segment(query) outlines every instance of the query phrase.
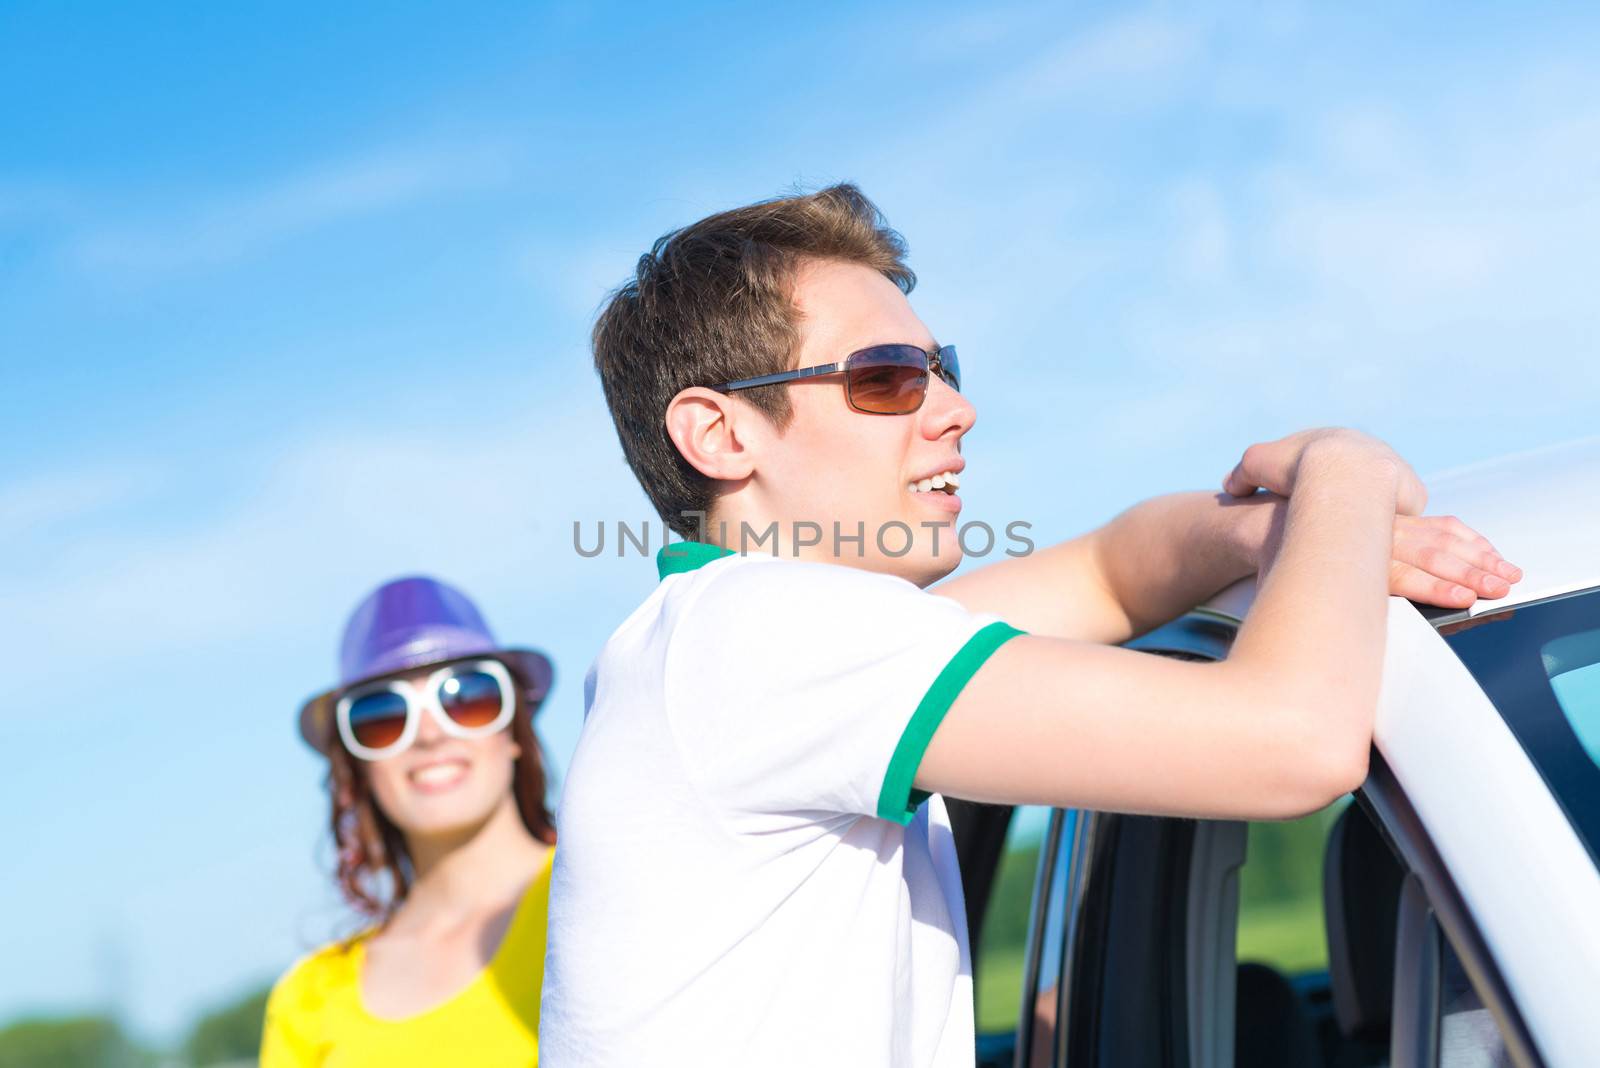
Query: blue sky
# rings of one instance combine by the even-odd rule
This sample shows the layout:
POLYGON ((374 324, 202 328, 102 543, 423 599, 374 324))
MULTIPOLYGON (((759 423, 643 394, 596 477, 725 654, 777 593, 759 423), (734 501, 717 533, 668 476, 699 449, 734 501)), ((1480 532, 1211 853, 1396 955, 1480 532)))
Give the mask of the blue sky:
POLYGON ((909 239, 919 313, 956 344, 980 417, 962 486, 971 519, 1029 520, 1042 540, 1071 536, 1145 495, 1216 484, 1246 444, 1308 425, 1346 423, 1386 436, 1424 472, 1592 433, 1600 380, 1593 281, 1600 230, 1600 77, 1592 12, 1410 4, 1366 13, 1286 5, 1223 7, 860 5, 382 5, 169 10, 11 3, 0 11, 0 251, 0 642, 15 670, 0 737, 13 765, 0 783, 7 846, 0 1021, 22 1011, 112 1003, 150 1036, 175 1035, 195 1011, 263 980, 347 923, 327 882, 319 765, 292 734, 294 707, 331 679, 342 617, 369 588, 396 573, 431 572, 469 589, 503 638, 546 647, 560 675, 540 728, 559 769, 579 730, 582 672, 609 631, 654 584, 648 561, 576 556, 571 524, 650 516, 619 454, 585 350, 594 308, 656 235, 715 209, 834 179, 856 179, 909 239))

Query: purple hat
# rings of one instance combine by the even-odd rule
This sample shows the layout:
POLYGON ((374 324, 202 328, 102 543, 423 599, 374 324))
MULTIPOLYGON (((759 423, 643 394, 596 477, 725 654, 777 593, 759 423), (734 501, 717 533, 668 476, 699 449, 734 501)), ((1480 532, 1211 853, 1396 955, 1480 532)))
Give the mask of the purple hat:
POLYGON ((306 701, 299 712, 299 730, 305 742, 325 754, 336 738, 333 714, 339 693, 369 679, 467 657, 488 655, 505 663, 521 686, 530 711, 536 709, 550 688, 554 671, 546 655, 533 649, 501 649, 475 606, 461 591, 428 577, 406 577, 383 584, 358 605, 347 622, 341 644, 339 685, 306 701))

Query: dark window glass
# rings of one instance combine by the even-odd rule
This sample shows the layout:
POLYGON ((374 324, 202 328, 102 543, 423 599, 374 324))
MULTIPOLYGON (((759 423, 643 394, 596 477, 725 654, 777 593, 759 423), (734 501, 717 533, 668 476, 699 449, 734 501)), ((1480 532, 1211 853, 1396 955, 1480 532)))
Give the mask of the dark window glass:
POLYGON ((1440 632, 1495 705, 1565 811, 1592 858, 1600 859, 1600 767, 1590 755, 1600 721, 1594 665, 1600 664, 1600 642, 1591 637, 1600 630, 1600 589, 1582 593, 1442 627, 1440 632))

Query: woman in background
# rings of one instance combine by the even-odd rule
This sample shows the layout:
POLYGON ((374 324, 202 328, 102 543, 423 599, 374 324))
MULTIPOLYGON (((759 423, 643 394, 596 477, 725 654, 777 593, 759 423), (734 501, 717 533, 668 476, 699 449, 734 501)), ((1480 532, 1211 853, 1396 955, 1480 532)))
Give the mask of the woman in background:
POLYGON ((341 684, 305 703, 298 719, 303 739, 328 758, 332 832, 338 853, 337 883, 350 904, 374 922, 358 935, 326 945, 296 963, 276 984, 268 1001, 261 1058, 263 1068, 315 1065, 535 1064, 549 884, 555 834, 545 795, 543 763, 531 720, 552 683, 551 663, 539 651, 501 649, 467 596, 431 578, 404 578, 384 584, 359 605, 346 624, 341 650, 341 684))

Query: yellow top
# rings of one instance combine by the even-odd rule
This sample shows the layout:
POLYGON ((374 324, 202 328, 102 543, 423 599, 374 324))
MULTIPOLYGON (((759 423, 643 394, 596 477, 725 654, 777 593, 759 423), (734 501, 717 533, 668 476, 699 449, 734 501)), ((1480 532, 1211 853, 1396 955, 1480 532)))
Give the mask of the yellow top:
POLYGON ((452 1064, 531 1066, 537 1064, 537 1038, 553 848, 519 903, 508 930, 490 962, 468 986, 444 1002, 409 1018, 393 1020, 372 1016, 361 1003, 360 978, 366 942, 373 930, 324 947, 299 961, 274 986, 267 1005, 260 1068, 387 1066, 398 1068, 452 1064))

